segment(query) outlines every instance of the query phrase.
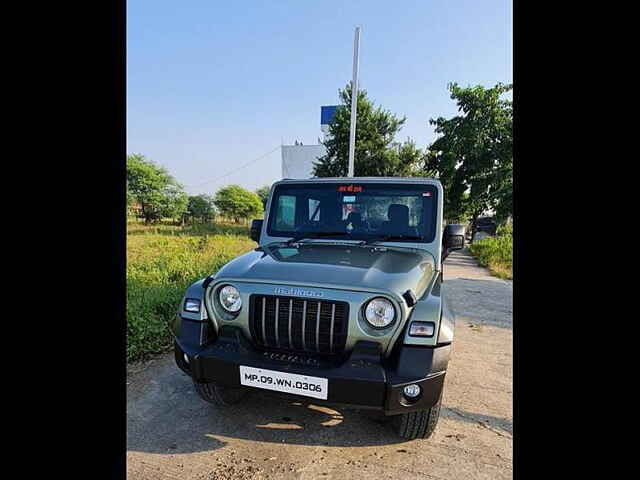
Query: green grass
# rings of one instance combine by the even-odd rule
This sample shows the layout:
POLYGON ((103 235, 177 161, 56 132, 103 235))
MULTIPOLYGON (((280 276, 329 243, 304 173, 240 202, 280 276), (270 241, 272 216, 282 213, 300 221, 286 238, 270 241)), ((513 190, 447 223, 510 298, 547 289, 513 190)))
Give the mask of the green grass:
POLYGON ((183 227, 166 224, 146 225, 142 223, 129 221, 127 227, 127 356, 129 362, 143 359, 152 354, 168 351, 173 343, 166 323, 176 315, 179 303, 190 284, 216 271, 233 258, 256 247, 256 243, 249 239, 249 227, 227 224, 205 224, 183 227))
POLYGON ((476 256, 480 265, 488 267, 492 274, 503 279, 513 279, 513 273, 512 269, 513 255, 512 226, 508 225, 505 227, 499 228, 495 237, 488 237, 482 240, 472 243, 469 248, 471 253, 476 256))

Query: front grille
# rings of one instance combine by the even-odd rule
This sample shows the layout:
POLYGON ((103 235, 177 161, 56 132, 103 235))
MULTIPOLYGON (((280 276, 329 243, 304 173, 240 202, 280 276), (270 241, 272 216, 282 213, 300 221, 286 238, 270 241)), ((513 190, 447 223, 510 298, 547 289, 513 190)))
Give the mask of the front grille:
POLYGON ((251 336, 258 346, 289 351, 308 352, 313 352, 321 354, 342 354, 345 347, 348 328, 348 317, 349 307, 347 302, 309 300, 293 297, 265 295, 251 295, 250 300, 249 319, 251 336))

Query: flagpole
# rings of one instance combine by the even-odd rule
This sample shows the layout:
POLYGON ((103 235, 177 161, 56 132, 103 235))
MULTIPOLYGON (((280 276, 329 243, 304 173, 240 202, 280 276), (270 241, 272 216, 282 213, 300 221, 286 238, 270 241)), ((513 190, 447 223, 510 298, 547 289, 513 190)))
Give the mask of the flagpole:
POLYGON ((355 32, 354 45, 353 68, 352 93, 350 132, 349 148, 348 171, 348 177, 354 177, 354 164, 355 140, 357 117, 358 80, 359 54, 360 26, 357 26, 355 32))

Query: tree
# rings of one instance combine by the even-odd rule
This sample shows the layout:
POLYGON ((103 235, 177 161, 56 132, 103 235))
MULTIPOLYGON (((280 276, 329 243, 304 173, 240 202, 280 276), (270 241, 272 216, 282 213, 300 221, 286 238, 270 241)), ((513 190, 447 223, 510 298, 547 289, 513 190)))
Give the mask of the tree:
POLYGON ((270 194, 271 186, 267 185, 264 186, 256 190, 255 192, 261 200, 263 204, 263 208, 267 209, 266 208, 266 203, 270 194))
POLYGON ((163 218, 171 218, 184 223, 184 218, 187 212, 188 202, 188 195, 183 191, 182 186, 176 183, 169 183, 163 190, 163 195, 160 204, 160 213, 163 218))
POLYGON ((186 210, 187 202, 186 195, 183 191, 181 185, 169 174, 165 168, 157 165, 140 154, 135 154, 127 156, 127 182, 129 199, 134 198, 140 205, 142 215, 147 223, 153 221, 158 220, 163 217, 180 218, 186 210))
POLYGON ((425 174, 437 174, 445 189, 445 218, 452 221, 464 221, 471 215, 473 224, 482 213, 493 208, 502 219, 511 215, 513 122, 512 102, 501 97, 512 89, 512 85, 499 84, 489 89, 480 86, 461 88, 456 83, 448 84, 452 99, 456 101, 460 114, 449 119, 442 118, 430 119, 430 124, 435 125, 435 132, 440 135, 429 147, 423 166, 425 174))
POLYGON ((208 221, 215 216, 215 211, 212 197, 204 194, 188 197, 187 216, 191 219, 199 219, 204 222, 208 221))
POLYGON ((230 185, 219 190, 215 196, 214 203, 220 214, 227 218, 233 218, 237 224, 241 219, 245 219, 262 215, 264 210, 262 202, 256 193, 248 191, 237 185, 230 185))
MULTIPOLYGON (((358 90, 357 117, 354 162, 354 176, 410 176, 421 159, 422 154, 409 139, 402 146, 393 141, 407 118, 399 118, 380 107, 374 108, 373 102, 368 99, 366 91, 358 90)), ((334 118, 329 127, 329 134, 323 144, 328 152, 314 163, 314 175, 318 177, 337 177, 346 176, 348 172, 348 161, 352 89, 350 82, 344 90, 339 90, 341 103, 336 110, 334 118)))
POLYGON ((505 174, 507 178, 504 183, 496 192, 494 199, 494 205, 493 207, 497 223, 504 224, 509 218, 513 216, 513 210, 512 195, 513 191, 512 174, 512 166, 509 170, 505 169, 505 174))
POLYGON ((398 164, 402 166, 397 176, 420 176, 424 174, 420 170, 420 165, 424 163, 424 157, 425 153, 417 147, 414 141, 408 138, 405 142, 398 146, 398 164))

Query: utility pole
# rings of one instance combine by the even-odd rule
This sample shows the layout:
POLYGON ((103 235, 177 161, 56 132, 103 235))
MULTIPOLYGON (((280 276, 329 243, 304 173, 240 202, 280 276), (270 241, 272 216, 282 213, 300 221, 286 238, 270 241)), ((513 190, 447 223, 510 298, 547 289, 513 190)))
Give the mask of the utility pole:
POLYGON ((357 26, 355 31, 354 46, 353 69, 352 94, 350 128, 349 154, 348 165, 348 177, 354 177, 354 164, 355 142, 357 115, 358 83, 359 52, 360 26, 357 26))

